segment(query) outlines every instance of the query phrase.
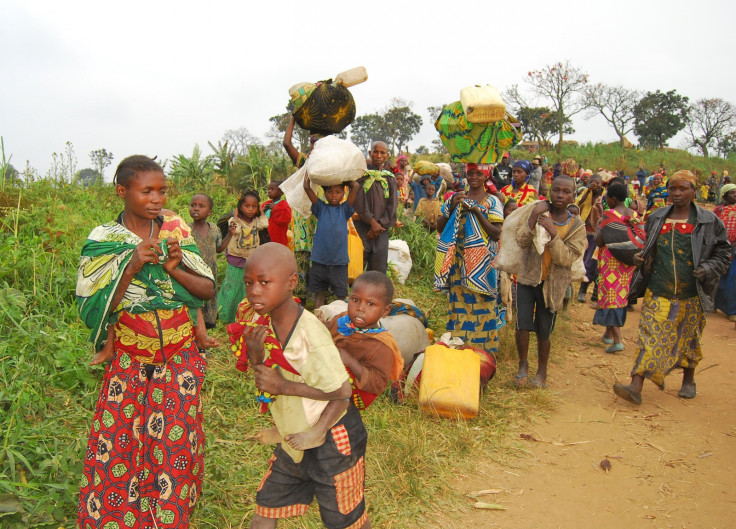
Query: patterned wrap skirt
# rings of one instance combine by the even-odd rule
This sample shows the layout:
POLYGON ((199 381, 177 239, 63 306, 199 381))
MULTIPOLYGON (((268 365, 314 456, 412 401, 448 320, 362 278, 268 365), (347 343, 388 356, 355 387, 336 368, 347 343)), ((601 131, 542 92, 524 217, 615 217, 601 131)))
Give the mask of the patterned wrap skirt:
POLYGON ((191 323, 187 308, 172 310, 162 310, 133 315, 123 312, 115 328, 115 358, 107 366, 93 419, 92 427, 84 459, 84 467, 79 500, 77 527, 81 529, 101 529, 115 527, 121 529, 188 528, 192 509, 201 493, 204 464, 204 439, 200 394, 207 364, 194 344, 191 323))
POLYGON ((446 330, 451 332, 453 337, 459 337, 469 346, 482 349, 496 356, 498 352, 498 331, 505 325, 506 309, 500 299, 500 294, 493 296, 470 290, 462 285, 462 279, 460 262, 463 257, 456 251, 455 259, 450 269, 448 278, 449 294, 449 300, 448 321, 446 330))
POLYGON ((649 379, 663 389, 664 385, 664 377, 676 368, 695 368, 702 358, 701 339, 706 321, 706 316, 701 306, 700 299, 696 297, 680 300, 672 300, 652 294, 651 290, 647 290, 643 299, 637 347, 639 351, 631 375, 638 375, 649 379))

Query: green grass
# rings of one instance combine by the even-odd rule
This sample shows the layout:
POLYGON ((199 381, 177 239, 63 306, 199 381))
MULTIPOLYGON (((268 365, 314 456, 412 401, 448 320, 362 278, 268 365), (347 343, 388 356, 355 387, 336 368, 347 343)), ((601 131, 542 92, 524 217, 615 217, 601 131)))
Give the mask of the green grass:
MULTIPOLYGON (((96 224, 114 218, 123 206, 108 184, 86 189, 42 181, 23 188, 11 187, 0 193, 0 466, 0 528, 73 528, 83 456, 103 369, 87 367, 91 354, 88 331, 77 318, 74 294, 78 258, 83 240, 96 224)), ((482 397, 480 418, 467 422, 431 418, 419 412, 414 402, 395 406, 383 395, 363 416, 370 436, 367 460, 367 503, 375 527, 409 527, 423 525, 439 510, 449 512, 467 504, 449 485, 458 474, 471 474, 480 458, 512 462, 520 449, 517 432, 533 416, 549 412, 555 405, 554 392, 514 391, 510 385, 515 366, 512 325, 502 329, 498 372, 482 397)), ((204 490, 193 519, 193 528, 247 527, 254 508, 254 496, 271 450, 246 439, 268 424, 269 417, 257 414, 252 377, 236 371, 232 356, 224 349, 211 351, 203 396, 206 436, 206 472, 204 490)), ((431 290, 434 236, 412 223, 392 234, 409 242, 415 263, 406 285, 397 287, 397 296, 412 298, 425 312, 437 336, 445 324, 446 297, 431 290)), ((233 208, 237 196, 219 187, 210 190, 218 215, 233 208)), ((191 193, 173 189, 167 207, 186 214, 191 193)), ((321 527, 317 510, 300 519, 286 522, 279 527, 321 527)), ((215 333, 224 339, 221 327, 215 333)))

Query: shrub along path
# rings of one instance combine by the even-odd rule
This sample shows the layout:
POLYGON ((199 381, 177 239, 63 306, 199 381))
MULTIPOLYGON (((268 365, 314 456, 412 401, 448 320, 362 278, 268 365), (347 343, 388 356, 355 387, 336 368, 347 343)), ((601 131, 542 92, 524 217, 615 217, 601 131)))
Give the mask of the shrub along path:
POLYGON ((535 418, 518 430, 521 457, 502 464, 495 462, 479 464, 477 474, 456 480, 455 486, 464 493, 496 488, 496 493, 481 496, 480 501, 503 505, 507 510, 475 510, 469 498, 465 510, 448 514, 446 518, 430 520, 431 527, 526 528, 656 528, 731 528, 736 517, 736 484, 734 456, 736 452, 736 328, 720 313, 710 314, 703 339, 704 358, 696 372, 698 396, 691 402, 677 398, 681 378, 678 371, 667 377, 665 391, 659 391, 651 382, 645 381, 642 406, 636 407, 614 396, 610 388, 615 381, 627 382, 634 358, 639 312, 630 313, 624 330, 625 352, 613 355, 606 354, 599 340, 603 328, 592 326, 593 306, 574 304, 564 339, 569 341, 568 351, 558 365, 551 366, 550 391, 559 393, 560 406, 546 418, 535 418), (600 465, 606 460, 611 464, 608 472, 600 465))

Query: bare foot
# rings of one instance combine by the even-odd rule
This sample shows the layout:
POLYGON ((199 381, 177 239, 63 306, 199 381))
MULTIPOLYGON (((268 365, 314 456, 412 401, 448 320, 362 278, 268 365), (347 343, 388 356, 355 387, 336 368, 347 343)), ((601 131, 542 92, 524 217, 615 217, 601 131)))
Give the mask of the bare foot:
POLYGON ((318 447, 325 443, 326 433, 312 428, 306 431, 285 436, 284 440, 293 448, 297 450, 305 450, 318 447))
POLYGON ((89 365, 92 366, 98 365, 105 362, 111 361, 115 356, 112 344, 109 348, 106 346, 95 355, 92 359, 89 365))
POLYGON ((274 444, 281 443, 283 440, 276 427, 271 428, 262 430, 252 437, 255 441, 256 440, 262 444, 274 444))

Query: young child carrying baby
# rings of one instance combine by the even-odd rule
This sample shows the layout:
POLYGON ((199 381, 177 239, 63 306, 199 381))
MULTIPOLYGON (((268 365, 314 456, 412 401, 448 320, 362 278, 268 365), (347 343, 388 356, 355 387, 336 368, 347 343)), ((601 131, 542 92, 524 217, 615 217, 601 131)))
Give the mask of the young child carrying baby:
MULTIPOLYGON (((350 383, 339 353, 326 327, 313 315, 302 308, 292 297, 298 281, 296 262, 293 255, 285 245, 268 243, 255 249, 245 264, 244 275, 248 304, 252 313, 249 321, 240 326, 241 337, 237 343, 247 354, 250 364, 254 366, 256 385, 262 405, 269 407, 281 442, 275 449, 270 461, 269 468, 258 489, 251 528, 275 528, 278 519, 304 514, 316 495, 323 523, 329 528, 370 527, 363 496, 364 482, 364 459, 367 437, 359 412, 352 405, 343 412, 351 393, 350 383), (294 435, 308 430, 317 423, 326 424, 330 434, 320 446, 305 450, 294 449, 288 441, 294 435), (337 401, 342 406, 328 406, 326 401, 337 401)), ((237 329, 235 324, 227 328, 230 333, 237 329)))

